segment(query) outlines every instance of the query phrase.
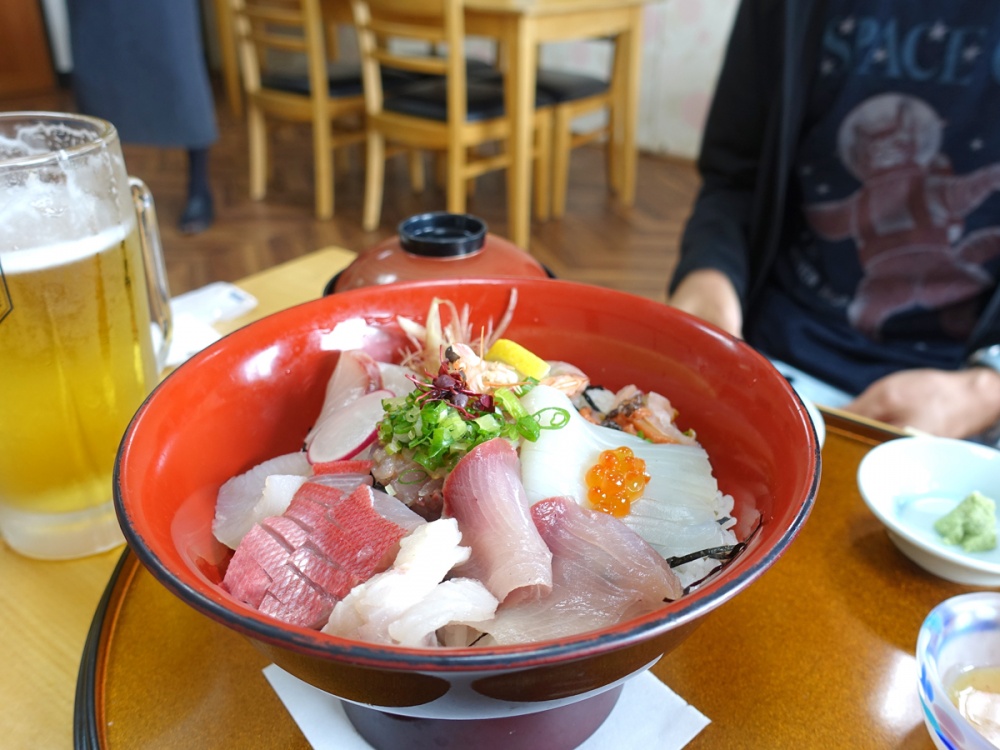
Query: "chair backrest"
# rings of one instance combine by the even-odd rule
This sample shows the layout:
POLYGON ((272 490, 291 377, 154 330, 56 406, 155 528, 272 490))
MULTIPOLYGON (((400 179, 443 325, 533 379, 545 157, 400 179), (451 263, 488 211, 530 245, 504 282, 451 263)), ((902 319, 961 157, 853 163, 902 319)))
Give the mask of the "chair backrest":
POLYGON ((267 96, 271 77, 275 75, 301 75, 304 62, 310 96, 317 105, 325 104, 328 96, 327 56, 325 42, 329 27, 324 25, 319 0, 231 0, 242 75, 247 96, 267 96))
POLYGON ((447 82, 448 128, 459 128, 465 124, 467 109, 464 10, 463 0, 351 0, 362 64, 366 106, 369 117, 382 111, 385 97, 382 85, 383 67, 414 74, 443 76, 447 82), (428 54, 428 50, 447 50, 445 55, 428 54))

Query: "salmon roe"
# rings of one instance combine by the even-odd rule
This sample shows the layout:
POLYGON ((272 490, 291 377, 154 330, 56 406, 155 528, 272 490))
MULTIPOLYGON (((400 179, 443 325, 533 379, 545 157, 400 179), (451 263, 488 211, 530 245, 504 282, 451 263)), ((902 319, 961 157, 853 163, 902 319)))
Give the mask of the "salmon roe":
POLYGON ((606 450, 601 453, 596 464, 589 469, 586 475, 589 502, 595 509, 616 517, 626 516, 630 511, 631 504, 641 496, 651 477, 646 473, 646 465, 644 460, 635 456, 631 449, 625 446, 614 449, 606 450))

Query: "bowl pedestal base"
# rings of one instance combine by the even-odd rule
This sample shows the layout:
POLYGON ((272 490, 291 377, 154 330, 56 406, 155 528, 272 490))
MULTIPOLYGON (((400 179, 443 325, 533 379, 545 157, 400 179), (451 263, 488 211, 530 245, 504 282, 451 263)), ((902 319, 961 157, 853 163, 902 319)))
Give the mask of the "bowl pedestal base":
POLYGON ((408 750, 466 750, 473 747, 477 750, 574 750, 598 729, 612 711, 622 691, 622 685, 593 697, 553 709, 503 718, 459 720, 420 718, 393 714, 347 702, 342 703, 345 713, 359 734, 377 750, 397 750, 404 747, 408 750))

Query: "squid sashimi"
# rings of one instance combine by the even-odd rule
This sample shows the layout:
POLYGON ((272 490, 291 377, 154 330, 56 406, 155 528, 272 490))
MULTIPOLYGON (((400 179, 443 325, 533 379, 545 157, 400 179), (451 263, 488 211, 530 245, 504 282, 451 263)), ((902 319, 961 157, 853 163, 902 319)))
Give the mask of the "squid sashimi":
POLYGON ((535 442, 523 441, 520 451, 522 475, 529 502, 560 496, 571 497, 583 506, 588 507, 585 475, 602 451, 624 445, 644 461, 650 479, 641 496, 621 520, 649 543, 664 557, 678 556, 704 549, 735 543, 735 537, 729 529, 733 522, 729 517, 733 507, 732 498, 720 492, 706 451, 699 444, 650 443, 636 436, 589 422, 577 412, 568 398, 557 390, 539 384, 520 400, 529 412, 545 414, 545 410, 557 409, 569 415, 566 422, 559 430, 543 430, 535 442))
POLYGON ((361 485, 349 493, 312 482, 307 482, 300 487, 283 515, 265 519, 253 526, 238 545, 225 573, 222 586, 235 597, 264 613, 291 624, 317 628, 325 623, 334 605, 353 588, 389 566, 395 557, 406 530, 376 512, 372 487, 361 485))
POLYGON ((493 620, 476 625, 496 643, 503 645, 562 637, 617 624, 660 608, 666 601, 678 599, 684 593, 677 576, 651 546, 619 520, 609 515, 583 508, 571 498, 553 498, 538 502, 531 509, 532 517, 553 556, 553 591, 544 599, 512 605, 502 604, 493 620))
POLYGON ((500 602, 536 599, 548 593, 552 586, 552 556, 532 521, 530 507, 521 478, 519 459, 513 446, 506 439, 496 438, 479 445, 463 457, 448 476, 443 487, 443 516, 457 519, 465 542, 471 549, 470 560, 459 568, 459 575, 481 580, 500 602))
POLYGON ((485 620, 493 615, 498 601, 477 581, 443 581, 455 566, 469 559, 470 549, 460 545, 462 535, 455 519, 440 519, 421 526, 401 540, 398 553, 392 567, 356 587, 335 606, 322 632, 371 642, 415 646, 436 646, 435 631, 455 620, 485 620))
POLYGON ((219 541, 233 549, 237 547, 240 541, 253 525, 263 517, 254 516, 253 509, 261 500, 267 478, 272 475, 288 475, 306 477, 313 471, 304 452, 297 452, 279 456, 265 461, 244 472, 229 479, 219 489, 212 529, 215 536, 219 541))

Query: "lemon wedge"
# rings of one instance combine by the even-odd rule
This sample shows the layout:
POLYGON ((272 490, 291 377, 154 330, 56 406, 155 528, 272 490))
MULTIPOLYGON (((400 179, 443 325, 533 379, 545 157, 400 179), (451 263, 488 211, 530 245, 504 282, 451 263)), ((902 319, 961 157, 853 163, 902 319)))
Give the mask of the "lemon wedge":
POLYGON ((485 360, 502 362, 511 366, 525 376, 540 380, 548 374, 550 367, 548 363, 516 342, 506 339, 499 339, 490 347, 485 356, 485 360))

